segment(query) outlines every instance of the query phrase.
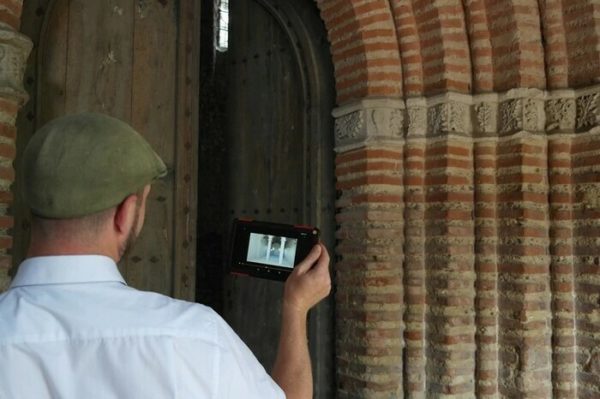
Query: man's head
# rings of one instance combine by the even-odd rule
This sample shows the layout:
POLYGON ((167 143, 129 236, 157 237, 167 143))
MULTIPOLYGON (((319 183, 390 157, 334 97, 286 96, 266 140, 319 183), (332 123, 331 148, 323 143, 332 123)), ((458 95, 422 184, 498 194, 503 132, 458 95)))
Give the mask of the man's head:
POLYGON ((166 166, 144 139, 128 125, 116 119, 100 114, 87 113, 59 118, 47 124, 35 134, 25 150, 21 170, 22 194, 33 215, 32 244, 30 251, 36 254, 50 252, 57 254, 62 250, 64 254, 75 252, 84 253, 89 250, 96 253, 107 252, 117 260, 123 255, 125 248, 140 232, 145 214, 145 203, 152 181, 166 174, 166 166))

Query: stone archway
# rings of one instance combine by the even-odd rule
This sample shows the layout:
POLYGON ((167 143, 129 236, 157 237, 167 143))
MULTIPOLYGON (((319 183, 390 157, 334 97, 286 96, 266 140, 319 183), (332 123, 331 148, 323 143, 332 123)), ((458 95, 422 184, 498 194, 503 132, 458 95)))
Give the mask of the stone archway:
POLYGON ((598 65, 598 23, 592 16, 599 6, 588 0, 543 2, 491 1, 354 1, 317 1, 328 29, 337 80, 336 136, 339 240, 337 274, 337 359, 340 397, 470 397, 571 398, 597 395, 600 384, 600 356, 594 348, 600 343, 594 334, 600 327, 597 306, 600 225, 598 175, 600 160, 598 65))

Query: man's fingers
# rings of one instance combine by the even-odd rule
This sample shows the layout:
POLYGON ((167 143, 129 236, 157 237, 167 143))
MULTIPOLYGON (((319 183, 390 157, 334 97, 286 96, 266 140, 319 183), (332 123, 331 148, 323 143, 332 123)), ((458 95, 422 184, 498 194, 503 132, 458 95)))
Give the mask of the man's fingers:
POLYGON ((295 271, 300 274, 302 274, 309 270, 313 265, 320 257, 323 250, 320 244, 316 244, 311 250, 304 260, 299 263, 295 268, 295 271))
POLYGON ((286 284, 284 295, 284 300, 290 305, 303 311, 307 311, 328 295, 331 289, 331 281, 329 271, 329 256, 325 246, 319 243, 315 245, 305 259, 296 266, 286 284))
POLYGON ((322 246, 322 252, 318 262, 314 269, 317 274, 320 281, 326 291, 325 296, 329 293, 331 289, 331 279, 329 267, 330 257, 326 248, 323 244, 319 244, 322 246))
POLYGON ((321 248, 321 255, 319 260, 319 264, 317 266, 329 272, 329 268, 330 258, 329 254, 325 246, 322 243, 318 243, 321 248))

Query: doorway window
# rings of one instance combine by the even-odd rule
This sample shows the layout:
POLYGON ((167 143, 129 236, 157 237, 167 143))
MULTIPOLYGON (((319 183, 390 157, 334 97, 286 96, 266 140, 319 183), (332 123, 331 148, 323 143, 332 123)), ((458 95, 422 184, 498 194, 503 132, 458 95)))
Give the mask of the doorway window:
POLYGON ((227 51, 228 47, 229 21, 229 0, 217 0, 216 15, 216 50, 223 52, 227 51))

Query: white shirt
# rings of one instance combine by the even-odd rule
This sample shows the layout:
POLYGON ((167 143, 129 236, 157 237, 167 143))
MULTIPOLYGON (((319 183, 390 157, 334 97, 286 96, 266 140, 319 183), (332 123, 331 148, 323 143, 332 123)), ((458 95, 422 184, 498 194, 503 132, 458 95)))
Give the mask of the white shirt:
POLYGON ((285 397, 282 392, 231 328, 211 309, 201 305, 177 300, 154 293, 138 291, 126 285, 115 264, 109 257, 91 256, 64 256, 31 258, 22 263, 8 291, 0 296, 0 399, 32 399, 55 398, 65 399, 122 398, 126 399, 207 398, 264 399, 285 397))

